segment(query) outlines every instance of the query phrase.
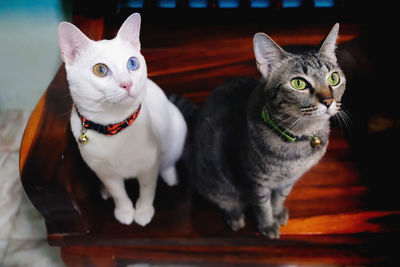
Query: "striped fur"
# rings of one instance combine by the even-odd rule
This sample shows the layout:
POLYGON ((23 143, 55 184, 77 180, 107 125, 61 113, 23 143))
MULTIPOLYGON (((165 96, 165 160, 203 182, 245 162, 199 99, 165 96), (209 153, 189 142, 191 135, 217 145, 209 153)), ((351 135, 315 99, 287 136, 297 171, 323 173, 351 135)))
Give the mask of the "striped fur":
POLYGON ((258 82, 250 78, 240 78, 234 79, 217 88, 208 99, 200 112, 194 136, 193 173, 199 193, 207 199, 214 203, 224 212, 227 224, 235 231, 245 226, 244 209, 250 206, 254 211, 260 233, 270 238, 278 238, 280 226, 285 224, 288 219, 288 211, 283 204, 296 181, 312 166, 317 163, 324 154, 328 143, 329 131, 329 118, 340 110, 340 101, 345 88, 345 78, 336 61, 334 49, 339 25, 335 25, 319 49, 298 54, 292 54, 283 50, 265 34, 255 34, 254 47, 257 64, 262 76, 258 82), (313 147, 307 139, 294 142, 286 142, 262 120, 261 111, 265 105, 269 114, 279 126, 298 136, 316 134, 322 142, 321 146, 313 147), (306 89, 299 91, 290 86, 290 81, 298 76, 307 81, 306 89), (328 84, 327 79, 332 72, 337 72, 341 79, 339 84, 333 87, 328 84))

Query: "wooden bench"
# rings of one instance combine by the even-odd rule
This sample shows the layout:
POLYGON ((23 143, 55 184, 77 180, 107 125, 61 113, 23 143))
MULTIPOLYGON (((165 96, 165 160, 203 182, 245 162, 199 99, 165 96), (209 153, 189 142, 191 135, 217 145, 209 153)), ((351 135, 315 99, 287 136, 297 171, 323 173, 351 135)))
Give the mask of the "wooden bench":
MULTIPOLYGON (((27 125, 20 151, 20 169, 22 182, 26 193, 45 219, 48 232, 48 240, 51 245, 60 246, 63 259, 68 266, 126 266, 132 263, 168 264, 173 265, 242 266, 271 265, 275 266, 298 265, 374 265, 391 264, 398 249, 397 243, 399 236, 400 209, 398 204, 389 208, 379 201, 372 203, 373 191, 365 181, 348 143, 339 129, 334 127, 327 153, 318 165, 311 169, 296 185, 286 203, 290 211, 289 223, 281 229, 281 240, 269 240, 258 235, 250 215, 245 228, 237 232, 230 231, 226 226, 218 209, 199 197, 194 190, 188 172, 186 153, 178 166, 181 183, 178 187, 169 188, 161 180, 158 185, 155 203, 156 213, 151 223, 143 228, 135 224, 127 226, 118 223, 113 216, 113 202, 102 200, 99 193, 99 180, 83 161, 69 127, 69 115, 72 105, 63 64, 35 108, 27 125)), ((328 19, 322 23, 310 25, 300 24, 281 25, 246 15, 243 20, 232 11, 225 11, 226 19, 219 19, 217 11, 206 11, 200 16, 198 12, 172 11, 168 14, 158 9, 152 12, 143 10, 141 38, 143 53, 147 61, 149 76, 168 93, 177 93, 200 105, 213 88, 228 78, 239 75, 258 77, 252 51, 252 36, 258 31, 266 32, 281 45, 317 45, 335 22, 328 19), (151 20, 158 16, 162 22, 151 20)), ((74 12, 73 22, 93 39, 112 38, 121 23, 133 11, 127 9, 107 11, 108 15, 90 14, 84 8, 74 12)), ((350 41, 361 34, 364 29, 356 23, 343 23, 340 30, 340 42, 350 41)), ((137 184, 133 179, 126 183, 133 200, 137 197, 137 184)))

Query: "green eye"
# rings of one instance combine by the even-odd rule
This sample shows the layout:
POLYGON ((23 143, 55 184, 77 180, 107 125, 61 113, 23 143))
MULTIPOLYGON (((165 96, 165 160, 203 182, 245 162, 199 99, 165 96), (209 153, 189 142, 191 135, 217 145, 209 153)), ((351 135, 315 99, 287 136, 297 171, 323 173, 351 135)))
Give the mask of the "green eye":
POLYGON ((338 73, 337 72, 333 72, 328 78, 328 81, 329 85, 334 86, 338 85, 340 82, 340 78, 338 73))
POLYGON ((306 88, 306 83, 303 79, 299 78, 295 78, 291 80, 291 84, 294 89, 298 90, 302 90, 306 88))
POLYGON ((105 64, 99 63, 97 64, 93 67, 93 72, 96 76, 103 77, 107 75, 108 73, 108 68, 105 64))

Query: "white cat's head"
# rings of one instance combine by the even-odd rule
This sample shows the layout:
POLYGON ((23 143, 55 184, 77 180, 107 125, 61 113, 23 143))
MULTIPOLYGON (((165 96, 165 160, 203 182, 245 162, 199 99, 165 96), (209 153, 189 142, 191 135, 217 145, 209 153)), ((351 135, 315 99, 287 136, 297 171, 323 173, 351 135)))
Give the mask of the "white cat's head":
POLYGON ((96 114, 106 113, 112 111, 117 111, 132 110, 138 107, 143 99, 145 92, 147 77, 147 70, 145 60, 140 51, 140 42, 139 37, 141 18, 139 14, 135 13, 128 17, 119 30, 117 36, 111 40, 94 41, 90 39, 71 23, 65 22, 60 23, 58 30, 58 39, 61 50, 61 55, 65 64, 71 95, 75 104, 82 110, 87 113, 96 114))

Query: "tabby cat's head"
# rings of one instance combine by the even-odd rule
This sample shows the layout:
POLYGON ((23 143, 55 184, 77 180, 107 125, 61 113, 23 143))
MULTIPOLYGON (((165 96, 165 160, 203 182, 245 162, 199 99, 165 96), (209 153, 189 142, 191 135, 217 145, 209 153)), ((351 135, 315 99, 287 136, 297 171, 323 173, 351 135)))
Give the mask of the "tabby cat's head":
POLYGON ((345 89, 345 77, 337 62, 335 54, 336 42, 339 28, 339 24, 335 24, 330 32, 326 37, 319 49, 299 54, 293 54, 285 51, 268 36, 263 33, 257 33, 254 37, 254 51, 258 68, 265 82, 265 97, 269 108, 274 110, 275 114, 280 114, 291 117, 295 119, 311 120, 316 121, 323 120, 327 120, 334 115, 340 110, 341 98, 345 89))

